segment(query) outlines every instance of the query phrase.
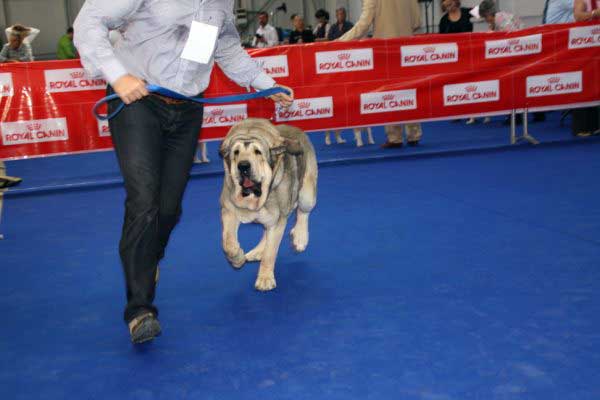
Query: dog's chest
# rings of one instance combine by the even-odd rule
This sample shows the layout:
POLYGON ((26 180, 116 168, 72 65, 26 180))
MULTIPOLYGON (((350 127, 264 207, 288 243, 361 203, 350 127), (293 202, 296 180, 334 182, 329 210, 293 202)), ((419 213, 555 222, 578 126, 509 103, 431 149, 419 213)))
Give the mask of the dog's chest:
POLYGON ((264 207, 258 211, 244 211, 239 213, 238 217, 241 223, 245 224, 252 223, 258 223, 263 225, 268 226, 274 225, 277 221, 279 217, 279 213, 274 212, 266 207, 264 207))

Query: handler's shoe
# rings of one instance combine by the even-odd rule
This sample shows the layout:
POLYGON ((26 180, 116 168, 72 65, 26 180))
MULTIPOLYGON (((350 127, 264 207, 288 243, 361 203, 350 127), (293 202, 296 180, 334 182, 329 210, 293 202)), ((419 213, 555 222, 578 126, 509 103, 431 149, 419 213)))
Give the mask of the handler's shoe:
POLYGON ((2 175, 0 175, 0 189, 2 189, 19 185, 22 181, 22 179, 21 178, 2 175))
POLYGON ((156 337, 161 335, 161 328, 159 322, 151 312, 137 317, 129 322, 129 327, 132 344, 140 344, 152 340, 156 337))

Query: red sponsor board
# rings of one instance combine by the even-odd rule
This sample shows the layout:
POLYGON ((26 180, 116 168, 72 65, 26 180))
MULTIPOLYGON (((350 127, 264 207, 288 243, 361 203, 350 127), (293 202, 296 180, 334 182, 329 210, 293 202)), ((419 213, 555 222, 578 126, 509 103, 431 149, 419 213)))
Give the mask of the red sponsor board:
MULTIPOLYGON (((268 118, 275 123, 292 124, 308 131, 437 119, 507 112, 514 109, 568 108, 584 104, 600 104, 600 23, 589 23, 543 26, 510 33, 485 33, 450 35, 421 35, 403 38, 320 43, 249 50, 250 55, 277 82, 294 88, 296 100, 291 108, 286 110, 276 108, 271 100, 263 99, 240 103, 206 106, 200 140, 219 140, 225 136, 234 123, 248 117, 268 118)), ((2 112, 0 123, 0 159, 6 159, 109 149, 112 145, 108 123, 97 121, 91 112, 93 104, 105 95, 105 81, 87 76, 78 60, 0 64, 0 105, 2 112)), ((204 97, 245 93, 246 89, 236 85, 216 66, 204 97)))

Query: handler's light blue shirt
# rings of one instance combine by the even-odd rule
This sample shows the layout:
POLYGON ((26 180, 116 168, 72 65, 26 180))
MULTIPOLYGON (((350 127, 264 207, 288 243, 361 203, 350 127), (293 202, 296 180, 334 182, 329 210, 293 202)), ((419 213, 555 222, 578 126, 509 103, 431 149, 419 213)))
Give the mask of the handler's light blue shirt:
POLYGON ((233 0, 86 0, 74 24, 75 33, 74 42, 79 52, 85 69, 94 77, 102 76, 111 84, 128 73, 147 81, 189 96, 197 95, 207 88, 215 60, 227 76, 241 86, 252 86, 258 90, 271 88, 275 83, 251 58, 241 46, 233 15, 233 0), (188 38, 192 21, 201 22, 219 27, 218 38, 213 56, 207 65, 180 58, 188 38), (113 47, 109 40, 109 30, 119 30, 123 37, 113 47))
POLYGON ((550 24, 569 23, 575 21, 574 16, 574 0, 549 0, 547 12, 546 17, 546 24, 550 24))

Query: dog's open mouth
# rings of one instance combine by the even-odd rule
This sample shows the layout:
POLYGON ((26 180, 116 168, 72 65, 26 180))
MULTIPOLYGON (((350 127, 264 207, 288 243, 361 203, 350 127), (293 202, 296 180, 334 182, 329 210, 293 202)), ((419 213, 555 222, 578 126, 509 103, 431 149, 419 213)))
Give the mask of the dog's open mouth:
POLYGON ((253 181, 253 180, 246 176, 242 176, 240 184, 242 188, 242 196, 245 197, 250 196, 248 195, 253 194, 259 198, 262 194, 261 183, 253 181))

